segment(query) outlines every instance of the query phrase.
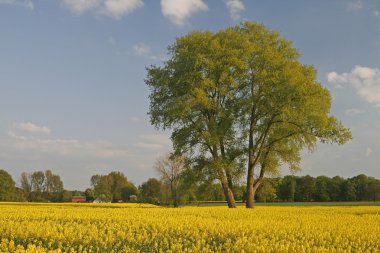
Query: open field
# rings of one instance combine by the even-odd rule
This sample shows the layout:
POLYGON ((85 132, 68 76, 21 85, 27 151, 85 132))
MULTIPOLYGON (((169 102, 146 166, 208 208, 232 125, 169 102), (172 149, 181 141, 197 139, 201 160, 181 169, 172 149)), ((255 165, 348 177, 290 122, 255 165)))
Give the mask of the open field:
POLYGON ((0 252, 380 252, 380 206, 259 206, 253 210, 243 208, 229 209, 223 206, 206 207, 158 208, 149 205, 127 204, 21 204, 5 203, 0 205, 0 252))

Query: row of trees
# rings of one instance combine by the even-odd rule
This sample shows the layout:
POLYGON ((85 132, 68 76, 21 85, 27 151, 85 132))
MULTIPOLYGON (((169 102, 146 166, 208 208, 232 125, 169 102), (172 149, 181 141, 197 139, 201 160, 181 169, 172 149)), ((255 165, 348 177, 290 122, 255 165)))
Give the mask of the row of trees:
POLYGON ((259 191, 256 198, 260 201, 298 201, 296 202, 310 201, 380 201, 380 180, 362 174, 348 179, 337 176, 332 178, 324 176, 312 177, 308 175, 300 177, 294 176, 286 176, 282 178, 276 178, 266 179, 259 191))
MULTIPOLYGON (((221 201, 225 200, 223 189, 215 180, 205 180, 201 177, 197 177, 193 172, 197 170, 184 167, 184 157, 173 159, 169 154, 157 160, 155 167, 157 172, 161 175, 160 179, 151 178, 137 187, 121 172, 112 172, 107 175, 95 175, 91 177, 91 187, 83 191, 68 191, 63 189, 63 184, 58 175, 53 174, 50 170, 44 172, 38 171, 31 173, 21 173, 21 188, 17 188, 10 174, 4 170, 0 170, 0 201, 70 202, 72 196, 86 196, 88 201, 115 202, 143 202, 155 204, 170 205, 176 206, 194 201, 221 201)), ((270 202, 343 201, 380 201, 380 180, 362 174, 348 179, 337 176, 332 178, 325 176, 314 177, 310 176, 298 176, 290 175, 283 177, 265 178, 257 191, 255 200, 261 202, 270 202)), ((246 185, 236 183, 233 190, 237 201, 247 201, 246 185)))
MULTIPOLYGON (((325 176, 314 177, 310 176, 296 176, 290 175, 283 177, 269 178, 265 178, 255 194, 255 200, 259 202, 305 202, 316 201, 320 202, 337 201, 380 201, 380 180, 362 174, 348 179, 337 176, 332 178, 325 176)), ((193 185, 181 180, 176 190, 176 203, 182 204, 194 201, 224 201, 225 197, 222 189, 217 182, 193 182, 193 185)), ((151 178, 139 187, 140 201, 143 201, 155 204, 161 203, 166 204, 172 203, 169 187, 155 178, 151 178)), ((246 186, 243 184, 236 184, 234 190, 236 200, 246 202, 246 186)))
POLYGON ((57 202, 61 202, 65 200, 66 191, 64 190, 63 183, 59 175, 53 174, 52 170, 40 171, 36 171, 32 173, 27 173, 25 172, 21 174, 20 187, 16 187, 16 183, 8 172, 4 170, 0 170, 0 201, 18 201, 57 202))

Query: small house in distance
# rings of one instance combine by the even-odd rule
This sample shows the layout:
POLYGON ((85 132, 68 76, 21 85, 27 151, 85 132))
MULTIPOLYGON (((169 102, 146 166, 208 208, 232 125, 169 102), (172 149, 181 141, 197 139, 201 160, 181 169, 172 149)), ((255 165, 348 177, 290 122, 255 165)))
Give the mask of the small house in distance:
POLYGON ((73 196, 72 199, 72 203, 85 203, 86 201, 86 196, 73 196))

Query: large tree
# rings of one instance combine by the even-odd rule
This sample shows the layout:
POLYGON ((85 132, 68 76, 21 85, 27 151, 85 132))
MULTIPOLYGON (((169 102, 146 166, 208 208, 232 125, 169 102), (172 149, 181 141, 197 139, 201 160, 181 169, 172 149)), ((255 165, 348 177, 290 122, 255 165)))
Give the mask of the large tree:
POLYGON ((269 30, 261 24, 248 22, 216 32, 193 32, 180 38, 169 48, 170 58, 162 67, 153 66, 149 67, 146 82, 151 87, 150 102, 150 111, 151 123, 157 127, 172 129, 172 138, 176 151, 183 152, 212 168, 221 183, 229 207, 235 207, 233 188, 234 175, 240 175, 238 163, 246 159, 247 191, 246 207, 254 207, 254 196, 266 173, 276 173, 282 165, 287 165, 293 170, 298 170, 301 151, 306 148, 312 150, 318 141, 344 143, 351 138, 350 132, 335 118, 330 115, 331 98, 328 90, 317 81, 314 67, 300 63, 298 51, 292 47, 291 42, 283 38, 276 32, 269 30))

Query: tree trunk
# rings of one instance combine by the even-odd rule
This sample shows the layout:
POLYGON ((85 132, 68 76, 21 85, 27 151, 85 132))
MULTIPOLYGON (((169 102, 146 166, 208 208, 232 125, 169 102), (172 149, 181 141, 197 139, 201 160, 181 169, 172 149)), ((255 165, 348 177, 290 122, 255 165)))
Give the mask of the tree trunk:
POLYGON ((247 191, 246 208, 254 208, 254 182, 253 173, 253 169, 249 169, 251 170, 248 170, 247 181, 247 191))
POLYGON ((225 181, 226 182, 222 182, 222 185, 225 197, 229 208, 236 208, 236 205, 234 195, 232 189, 229 187, 227 182, 225 181))
POLYGON ((177 197, 176 194, 176 190, 174 189, 175 187, 174 188, 174 183, 172 180, 170 183, 170 189, 173 205, 173 207, 178 207, 177 197))
POLYGON ((222 186, 225 197, 229 208, 236 208, 236 205, 234 196, 232 188, 232 180, 230 183, 229 181, 221 168, 218 171, 220 181, 221 181, 222 186))
POLYGON ((262 181, 265 169, 265 167, 261 169, 260 174, 260 175, 255 181, 254 178, 254 169, 253 171, 254 166, 253 164, 249 164, 247 176, 247 191, 246 208, 254 208, 255 203, 254 202, 255 193, 262 181))
POLYGON ((260 178, 258 178, 255 182, 252 177, 252 182, 251 180, 250 184, 247 184, 247 193, 246 208, 254 208, 255 204, 254 201, 255 193, 261 183, 262 179, 260 178))

